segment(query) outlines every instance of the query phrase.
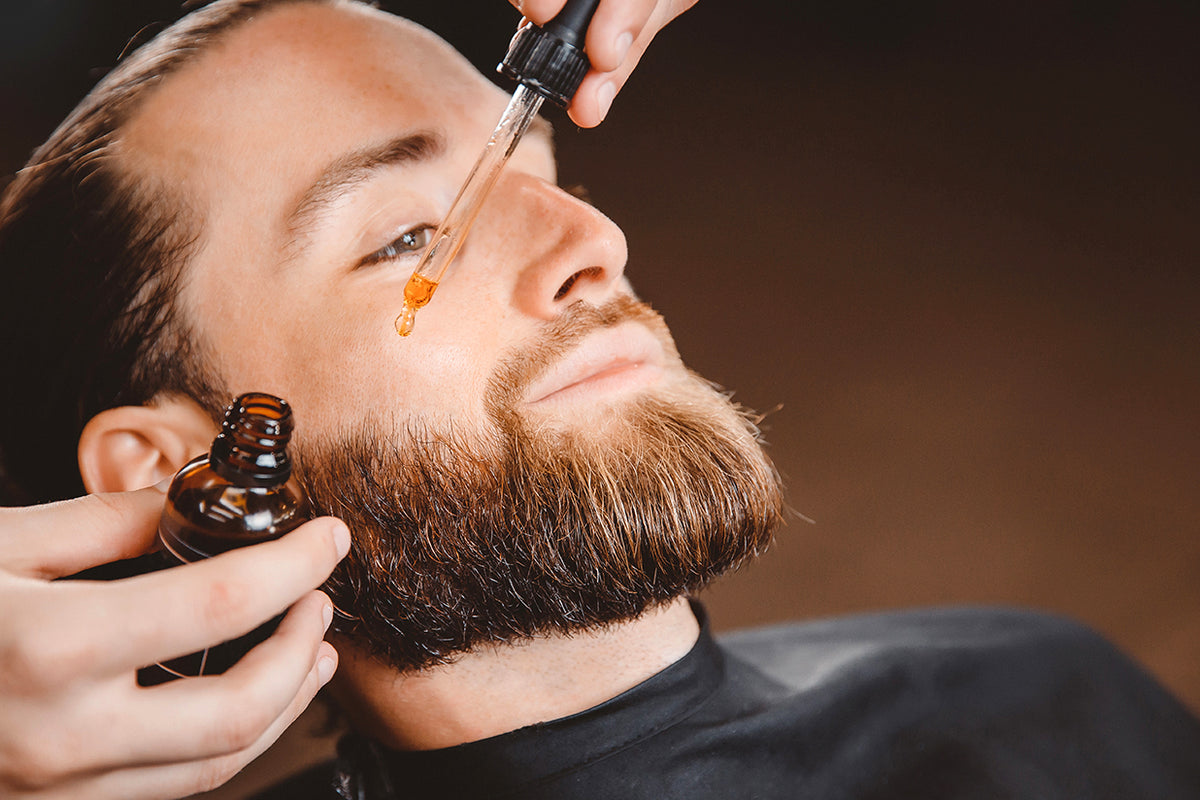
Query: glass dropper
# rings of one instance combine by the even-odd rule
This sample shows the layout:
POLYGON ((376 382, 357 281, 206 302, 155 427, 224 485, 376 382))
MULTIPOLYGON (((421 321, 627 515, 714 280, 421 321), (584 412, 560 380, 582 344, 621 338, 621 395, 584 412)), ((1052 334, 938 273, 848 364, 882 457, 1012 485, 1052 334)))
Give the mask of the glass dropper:
POLYGON ((437 229, 404 290, 404 304, 395 324, 397 333, 404 337, 412 333, 416 311, 428 303, 441 280, 449 264, 458 253, 472 224, 501 171, 543 102, 544 97, 524 84, 519 84, 501 118, 447 214, 437 229))
POLYGON ((405 287, 403 308, 395 321, 396 332, 407 337, 414 328, 416 311, 428 304, 451 262, 460 250, 467 234, 490 190, 546 97, 566 109, 590 66, 583 49, 586 30, 599 0, 568 0, 562 10, 541 28, 524 20, 510 43, 508 53, 497 69, 519 83, 499 122, 405 287))

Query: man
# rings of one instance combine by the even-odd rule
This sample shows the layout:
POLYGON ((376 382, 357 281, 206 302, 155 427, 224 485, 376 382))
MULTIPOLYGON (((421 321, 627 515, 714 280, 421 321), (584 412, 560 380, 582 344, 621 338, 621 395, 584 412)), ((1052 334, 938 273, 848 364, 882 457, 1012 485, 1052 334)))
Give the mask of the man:
POLYGON ((777 479, 745 415, 681 365, 661 320, 631 294, 621 232, 599 212, 557 188, 548 130, 536 126, 512 158, 457 261, 408 340, 391 331, 406 279, 504 104, 504 96, 429 32, 361 6, 343 2, 218 3, 157 38, 86 100, 10 191, 2 258, 23 285, 6 323, 13 342, 5 374, 35 374, 35 360, 66 360, 43 396, 8 392, 3 444, 11 475, 35 500, 70 495, 75 477, 42 451, 77 436, 81 482, 89 492, 128 491, 157 482, 210 442, 218 409, 234 391, 276 392, 296 407, 299 470, 314 505, 349 522, 352 553, 326 586, 341 614, 334 636, 342 662, 333 691, 357 733, 343 744, 340 760, 281 788, 279 797, 639 797, 1182 796, 1200 791, 1200 726, 1167 695, 1097 638, 1067 623, 1006 612, 958 612, 873 618, 745 636, 732 654, 713 643, 688 595, 765 547, 781 509, 777 479), (52 290, 94 300, 98 313, 46 320, 48 277, 19 263, 70 271, 52 290), (55 218, 72 231, 50 235, 55 218))

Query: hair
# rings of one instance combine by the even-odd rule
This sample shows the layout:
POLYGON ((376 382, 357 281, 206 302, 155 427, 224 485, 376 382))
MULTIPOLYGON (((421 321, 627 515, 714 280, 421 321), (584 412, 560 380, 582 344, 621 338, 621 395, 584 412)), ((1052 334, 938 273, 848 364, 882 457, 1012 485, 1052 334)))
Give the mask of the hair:
POLYGON ((83 493, 76 457, 77 441, 87 421, 108 407, 147 404, 158 395, 189 396, 216 417, 227 398, 214 379, 202 343, 180 312, 177 295, 183 270, 204 235, 203 213, 182 191, 135 167, 117 148, 121 130, 157 87, 227 32, 266 9, 290 3, 332 0, 219 0, 186 16, 122 60, 82 101, 17 174, 0 200, 0 274, 5 284, 0 303, 0 486, 8 503, 46 502, 83 493))
POLYGON ((676 377, 648 393, 557 426, 534 414, 521 402, 532 383, 577 343, 598 330, 634 320, 656 335, 673 363, 678 357, 664 321, 648 305, 622 294, 599 307, 577 302, 542 327, 534 342, 509 351, 494 368, 484 400, 492 426, 465 427, 414 417, 401 421, 384 413, 346 422, 341 430, 295 440, 296 475, 313 510, 342 517, 352 532, 351 552, 323 586, 339 612, 335 629, 396 670, 410 671, 453 662, 461 653, 553 633, 566 635, 634 618, 685 593, 693 593, 767 549, 783 511, 780 479, 759 441, 758 417, 695 374, 676 377))

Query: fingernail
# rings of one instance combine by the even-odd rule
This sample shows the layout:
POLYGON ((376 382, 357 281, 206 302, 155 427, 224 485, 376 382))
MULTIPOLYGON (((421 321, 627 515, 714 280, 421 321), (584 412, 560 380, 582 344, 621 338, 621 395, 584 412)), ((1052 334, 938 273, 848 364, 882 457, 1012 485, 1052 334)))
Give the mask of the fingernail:
POLYGON ((165 494, 168 490, 173 480, 173 476, 168 476, 152 486, 157 490, 165 494))
POLYGON ((317 662, 317 670, 319 682, 322 686, 326 684, 330 680, 334 673, 336 668, 336 663, 334 659, 328 656, 324 656, 317 662))
POLYGON ((323 608, 322 613, 324 629, 327 631, 331 624, 333 617, 333 609, 331 604, 326 603, 323 608))
POLYGON ((350 534, 345 524, 340 521, 335 521, 334 536, 334 541, 339 560, 345 557, 349 550, 351 543, 350 534))
POLYGON ((616 86, 611 81, 602 85, 597 92, 597 99, 599 108, 600 116, 602 120, 606 117, 616 93, 616 86))
POLYGON ((618 65, 623 62, 633 42, 633 35, 629 32, 623 32, 617 39, 615 43, 615 48, 617 57, 618 65))

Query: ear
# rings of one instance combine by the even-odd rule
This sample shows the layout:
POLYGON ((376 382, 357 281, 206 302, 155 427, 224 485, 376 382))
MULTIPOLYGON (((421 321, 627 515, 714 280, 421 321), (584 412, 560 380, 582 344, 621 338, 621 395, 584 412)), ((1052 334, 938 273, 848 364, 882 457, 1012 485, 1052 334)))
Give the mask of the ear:
POLYGON ((218 429, 210 418, 193 400, 173 396, 155 399, 145 406, 124 406, 105 410, 89 420, 81 434, 78 449, 79 468, 85 488, 89 493, 127 491, 151 485, 171 476, 189 460, 208 449, 218 429))

